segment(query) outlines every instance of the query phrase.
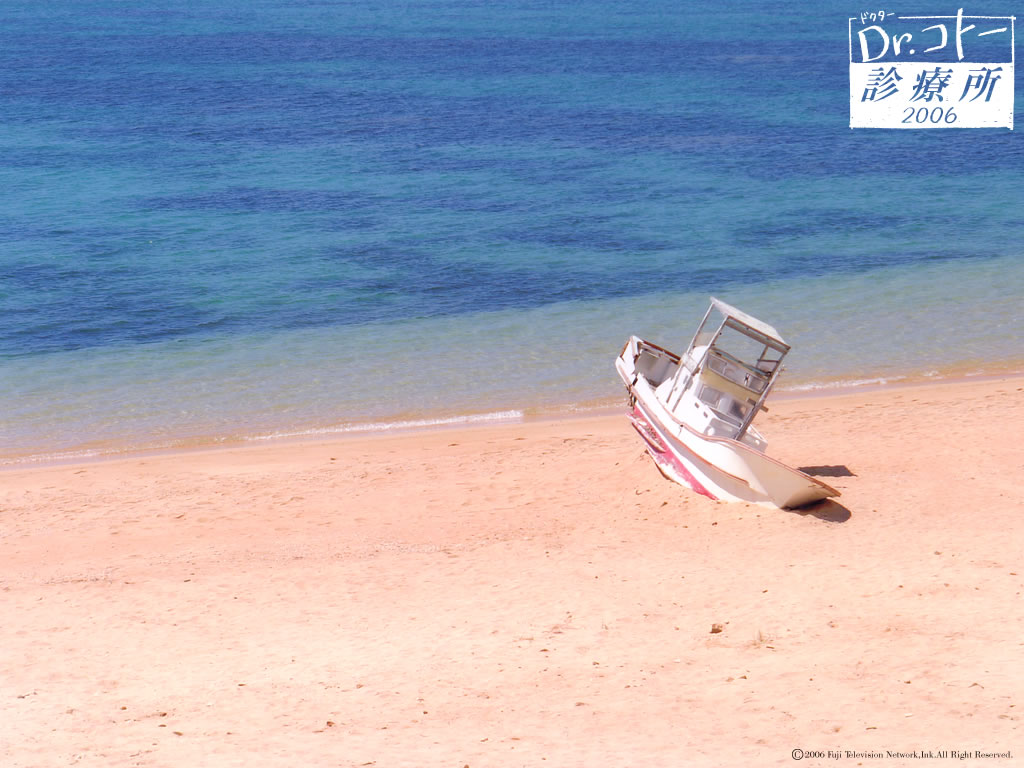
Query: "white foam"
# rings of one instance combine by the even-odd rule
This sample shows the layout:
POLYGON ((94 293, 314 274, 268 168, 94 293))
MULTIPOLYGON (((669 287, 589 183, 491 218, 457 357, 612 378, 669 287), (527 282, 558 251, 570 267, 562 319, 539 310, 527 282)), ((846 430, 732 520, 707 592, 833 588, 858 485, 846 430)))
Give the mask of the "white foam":
POLYGON ((29 463, 60 463, 82 461, 99 457, 116 451, 105 452, 100 450, 80 450, 10 457, 0 457, 0 466, 12 466, 29 463))
POLYGON ((250 441, 322 435, 357 433, 367 433, 397 431, 467 424, 514 422, 522 421, 524 414, 518 409, 480 414, 474 414, 428 419, 348 424, 289 432, 276 432, 268 434, 243 438, 250 441))
POLYGON ((861 379, 853 379, 823 382, 812 382, 785 387, 784 391, 793 392, 810 391, 832 389, 844 389, 871 386, 882 386, 905 379, 905 376, 900 375, 887 378, 882 377, 861 379))

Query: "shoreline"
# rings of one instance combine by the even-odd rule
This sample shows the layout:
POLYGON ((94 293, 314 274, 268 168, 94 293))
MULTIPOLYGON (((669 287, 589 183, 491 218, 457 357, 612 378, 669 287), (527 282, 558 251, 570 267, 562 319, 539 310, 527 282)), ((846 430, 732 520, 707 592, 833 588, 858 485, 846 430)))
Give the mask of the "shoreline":
MULTIPOLYGON (((29 454, 0 457, 0 473, 23 468, 89 464, 136 457, 172 455, 236 449, 266 445, 354 440, 392 435, 405 435, 490 427, 505 424, 528 424, 610 416, 620 410, 621 398, 616 398, 554 407, 526 408, 484 413, 473 413, 389 422, 356 423, 277 432, 266 435, 209 436, 180 440, 170 445, 134 445, 71 451, 54 454, 29 454)), ((809 399, 822 399, 908 388, 939 386, 1024 378, 1024 364, 1014 361, 1001 366, 993 366, 965 371, 962 365, 943 375, 909 374, 887 379, 876 378, 845 384, 840 382, 777 388, 771 395, 768 404, 809 399)))
POLYGON ((1 487, 0 588, 16 621, 0 628, 0 674, 7 683, 0 714, 10 725, 0 756, 9 765, 83 764, 107 766, 361 764, 442 766, 789 764, 793 748, 908 751, 960 744, 995 753, 1024 750, 1018 727, 1022 685, 1019 545, 1024 529, 1018 438, 1024 423, 1024 376, 779 400, 763 418, 771 456, 823 478, 843 496, 795 511, 712 501, 662 478, 626 419, 613 415, 227 447, 55 466, 8 469, 1 487))

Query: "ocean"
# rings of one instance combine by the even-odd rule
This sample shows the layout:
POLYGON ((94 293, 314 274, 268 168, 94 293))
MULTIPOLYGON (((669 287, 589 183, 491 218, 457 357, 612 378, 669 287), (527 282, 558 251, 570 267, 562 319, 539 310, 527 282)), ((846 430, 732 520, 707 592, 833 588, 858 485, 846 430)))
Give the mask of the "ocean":
MULTIPOLYGON (((0 22, 0 463, 15 463, 270 438, 520 418, 605 407, 623 396, 612 362, 629 334, 684 348, 713 294, 769 322, 794 346, 779 388, 797 390, 1024 369, 1024 149, 1017 131, 998 129, 895 130, 850 128, 848 18, 866 9, 833 2, 781 8, 748 2, 421 0, 371 3, 364 0, 172 0, 143 4, 109 0, 4 0, 0 22)), ((955 15, 957 7, 934 2, 912 10, 955 15)), ((964 13, 1008 14, 1011 9, 992 3, 964 13)))

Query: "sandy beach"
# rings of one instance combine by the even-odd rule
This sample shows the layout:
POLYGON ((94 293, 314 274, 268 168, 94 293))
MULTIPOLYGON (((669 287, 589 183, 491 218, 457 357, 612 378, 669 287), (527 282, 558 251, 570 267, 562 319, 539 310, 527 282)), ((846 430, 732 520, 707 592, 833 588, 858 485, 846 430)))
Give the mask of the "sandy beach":
POLYGON ((840 499, 797 512, 713 502, 663 480, 623 414, 301 443, 287 442, 49 467, 16 467, 0 472, 0 721, 0 765, 21 768, 52 766, 740 766, 794 764, 793 750, 805 750, 801 765, 921 765, 923 760, 886 753, 968 750, 960 765, 1023 765, 1024 589, 1024 377, 1008 377, 779 400, 758 421, 772 455, 819 476, 842 492, 840 499))

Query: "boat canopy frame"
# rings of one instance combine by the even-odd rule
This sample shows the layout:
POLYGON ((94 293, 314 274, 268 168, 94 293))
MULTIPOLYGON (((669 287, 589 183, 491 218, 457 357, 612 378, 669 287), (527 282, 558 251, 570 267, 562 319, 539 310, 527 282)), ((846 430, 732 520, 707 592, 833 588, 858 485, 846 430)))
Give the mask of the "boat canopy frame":
MULTIPOLYGON (((740 424, 734 439, 739 440, 744 436, 758 412, 765 410, 764 403, 782 370, 782 362, 791 347, 772 326, 712 296, 710 306, 706 312, 683 357, 672 386, 674 392, 684 377, 688 377, 687 387, 698 374, 710 371, 712 375, 738 388, 744 393, 745 404, 750 406, 740 424), (762 345, 762 350, 756 362, 750 363, 739 359, 716 344, 728 328, 762 345), (739 366, 747 372, 747 382, 737 381, 710 368, 710 361, 716 357, 721 358, 739 366), (693 353, 698 346, 704 346, 701 337, 707 333, 706 329, 715 311, 722 318, 708 340, 699 360, 694 358, 693 353), (753 388, 748 385, 751 376, 762 385, 753 388)), ((737 393, 730 392, 734 397, 737 393)))

